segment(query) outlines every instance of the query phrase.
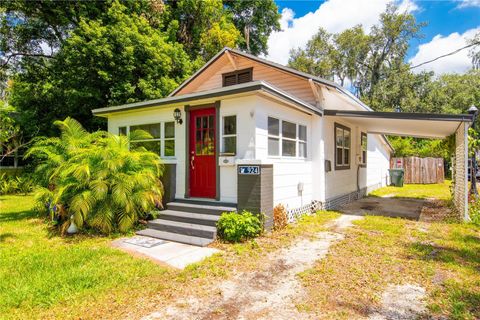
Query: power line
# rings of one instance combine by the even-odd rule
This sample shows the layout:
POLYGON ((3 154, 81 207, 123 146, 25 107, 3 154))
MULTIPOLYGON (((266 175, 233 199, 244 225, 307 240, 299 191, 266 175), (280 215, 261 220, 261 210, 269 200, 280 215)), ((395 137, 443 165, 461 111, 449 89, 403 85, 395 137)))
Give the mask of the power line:
POLYGON ((435 58, 410 67, 409 70, 416 68, 421 66, 435 61, 445 57, 450 56, 459 52, 465 49, 478 45, 480 45, 480 41, 476 42, 474 42, 468 45, 451 52, 437 57, 435 58))

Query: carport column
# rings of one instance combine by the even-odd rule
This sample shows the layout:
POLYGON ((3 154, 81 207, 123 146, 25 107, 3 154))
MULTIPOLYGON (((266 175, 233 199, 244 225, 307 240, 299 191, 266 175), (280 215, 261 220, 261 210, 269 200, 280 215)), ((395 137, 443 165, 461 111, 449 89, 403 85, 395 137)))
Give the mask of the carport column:
POLYGON ((455 136, 455 156, 454 179, 454 203, 459 213, 463 216, 464 220, 470 220, 468 213, 468 179, 467 175, 468 165, 468 124, 463 121, 456 131, 455 136))

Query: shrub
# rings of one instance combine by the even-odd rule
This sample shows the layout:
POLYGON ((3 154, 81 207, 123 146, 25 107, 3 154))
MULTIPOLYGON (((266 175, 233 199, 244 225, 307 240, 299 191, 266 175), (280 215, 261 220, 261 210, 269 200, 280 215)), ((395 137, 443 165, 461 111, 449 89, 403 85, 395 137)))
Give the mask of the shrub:
POLYGON ((240 213, 234 212, 223 212, 217 224, 217 228, 219 237, 227 241, 232 242, 237 242, 256 237, 256 236, 260 235, 263 229, 263 224, 262 219, 248 211, 244 211, 240 213))
POLYGON ((9 194, 16 194, 21 193, 25 195, 33 191, 34 184, 30 176, 26 175, 18 176, 8 176, 5 173, 0 176, 0 195, 9 194))
POLYGON ((128 136, 118 136, 102 131, 87 133, 76 120, 68 118, 64 121, 56 121, 55 124, 60 128, 61 136, 52 138, 41 137, 37 139, 26 155, 36 157, 41 161, 36 170, 38 181, 42 186, 36 194, 36 198, 40 206, 44 206, 54 220, 65 230, 71 216, 79 228, 85 225, 106 233, 117 231, 124 232, 129 230, 141 219, 146 217, 149 211, 161 203, 163 189, 160 180, 162 169, 159 156, 141 147, 129 151, 130 139, 150 139, 149 133, 137 131, 128 136))
POLYGON ((279 230, 284 228, 287 226, 288 222, 287 212, 285 208, 282 204, 279 204, 273 208, 273 216, 274 230, 279 230))
POLYGON ((477 225, 480 225, 480 199, 471 199, 469 202, 469 215, 472 222, 477 225))

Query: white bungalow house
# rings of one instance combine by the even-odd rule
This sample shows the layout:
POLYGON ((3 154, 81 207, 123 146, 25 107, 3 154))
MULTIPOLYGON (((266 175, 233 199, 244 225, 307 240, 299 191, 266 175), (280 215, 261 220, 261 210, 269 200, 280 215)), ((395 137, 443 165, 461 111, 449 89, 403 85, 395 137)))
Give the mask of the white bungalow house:
POLYGON ((165 98, 93 110, 94 115, 108 117, 108 131, 117 134, 125 134, 136 129, 142 129, 151 133, 154 139, 136 142, 159 154, 167 167, 164 177, 166 208, 160 219, 150 223, 144 234, 160 238, 202 245, 209 243, 215 234, 215 222, 222 211, 245 209, 266 215, 266 227, 271 226, 273 206, 283 204, 291 216, 318 208, 333 208, 361 197, 370 191, 388 184, 389 161, 392 149, 383 134, 406 135, 421 137, 444 137, 457 133, 457 180, 458 196, 456 202, 461 210, 465 212, 466 200, 465 168, 466 164, 466 131, 472 118, 468 115, 445 115, 374 112, 344 88, 332 82, 229 48, 225 48, 165 98))

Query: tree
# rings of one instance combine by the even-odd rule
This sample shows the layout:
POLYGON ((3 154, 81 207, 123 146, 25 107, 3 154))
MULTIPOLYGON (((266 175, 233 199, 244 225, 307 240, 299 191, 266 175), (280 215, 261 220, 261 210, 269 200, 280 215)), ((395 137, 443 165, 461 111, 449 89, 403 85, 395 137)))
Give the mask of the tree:
POLYGON ((279 20, 281 16, 278 11, 278 7, 273 0, 252 0, 248 1, 228 0, 224 0, 223 2, 227 9, 233 16, 233 22, 238 30, 243 33, 243 39, 239 44, 240 48, 254 55, 264 54, 268 54, 267 42, 268 38, 272 31, 279 31, 280 27, 279 20))
POLYGON ((37 138, 34 144, 27 152, 27 156, 33 156, 41 161, 36 170, 38 181, 42 186, 35 195, 40 207, 46 208, 59 225, 62 231, 65 231, 72 215, 77 227, 88 226, 107 234, 115 231, 126 232, 141 218, 146 217, 148 213, 161 203, 163 190, 159 179, 162 173, 159 156, 141 147, 135 150, 129 150, 130 140, 152 138, 147 132, 137 131, 128 136, 117 136, 101 131, 89 133, 74 119, 68 118, 63 121, 56 121, 55 125, 59 127, 61 133, 60 137, 47 138, 43 137, 37 138))
POLYGON ((472 60, 472 64, 474 69, 480 69, 480 32, 476 32, 478 33, 473 37, 473 39, 468 40, 469 44, 473 46, 470 50, 469 54, 472 60))
POLYGON ((0 163, 6 157, 17 151, 22 144, 21 135, 20 129, 14 118, 13 114, 15 110, 4 102, 0 100, 0 163))
POLYGON ((240 33, 236 28, 232 21, 232 16, 228 13, 223 5, 221 0, 176 0, 174 1, 166 1, 169 9, 167 33, 171 36, 171 40, 181 43, 193 61, 196 61, 195 65, 199 67, 225 46, 235 47, 240 38, 240 33))
POLYGON ((322 29, 308 42, 306 49, 292 50, 289 62, 290 66, 301 69, 306 69, 315 75, 336 81, 343 85, 349 80, 357 91, 357 95, 367 102, 371 103, 378 83, 383 79, 389 77, 391 72, 402 67, 407 52, 409 40, 420 36, 419 31, 423 24, 418 24, 412 14, 398 12, 398 7, 390 4, 380 18, 380 23, 372 27, 370 34, 365 34, 361 26, 356 26, 336 35, 332 35, 322 29))
POLYGON ((192 73, 192 65, 181 44, 169 41, 167 35, 153 28, 145 17, 133 14, 125 5, 114 1, 101 18, 93 20, 81 19, 77 28, 72 31, 53 59, 40 59, 24 57, 22 61, 22 71, 14 75, 10 102, 23 116, 23 128, 31 138, 33 133, 39 130, 41 134, 53 135, 57 130, 49 124, 56 119, 74 116, 90 130, 95 130, 105 126, 101 120, 92 116, 91 109, 154 98, 164 97, 192 73), (38 130, 31 125, 36 123, 38 130))

